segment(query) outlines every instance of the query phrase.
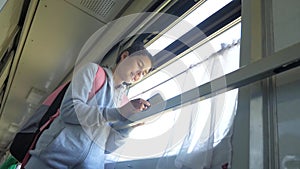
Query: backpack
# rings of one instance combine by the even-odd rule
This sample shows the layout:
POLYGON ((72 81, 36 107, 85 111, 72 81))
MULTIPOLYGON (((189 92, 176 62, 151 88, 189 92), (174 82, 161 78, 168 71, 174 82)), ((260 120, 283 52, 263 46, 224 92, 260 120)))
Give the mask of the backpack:
MULTIPOLYGON (((13 156, 20 162, 22 162, 22 166, 26 164, 30 157, 29 150, 35 149, 35 145, 39 137, 45 130, 49 128, 49 127, 56 117, 58 117, 60 113, 59 108, 65 93, 70 83, 71 82, 67 82, 67 83, 60 86, 53 92, 49 95, 41 105, 35 112, 31 117, 23 126, 20 131, 16 134, 9 149, 12 156, 13 156)), ((98 69, 94 80, 92 90, 89 94, 89 100, 95 95, 95 93, 99 91, 103 85, 106 79, 106 75, 104 70, 98 64, 98 69)))

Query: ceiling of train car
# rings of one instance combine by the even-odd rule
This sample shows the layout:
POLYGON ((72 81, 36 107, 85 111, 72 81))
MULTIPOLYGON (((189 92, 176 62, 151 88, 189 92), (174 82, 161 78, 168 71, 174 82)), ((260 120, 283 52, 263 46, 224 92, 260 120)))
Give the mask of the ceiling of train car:
MULTIPOLYGON (((20 27, 22 33, 19 39, 19 45, 15 52, 11 68, 6 80, 6 87, 4 91, 3 100, 1 100, 0 133, 0 155, 2 156, 6 152, 11 141, 15 134, 22 124, 34 111, 43 98, 44 98, 71 73, 81 48, 89 37, 96 31, 115 18, 134 13, 142 12, 151 9, 160 7, 166 1, 160 0, 155 1, 149 0, 145 0, 141 1, 137 0, 103 0, 96 4, 89 0, 63 0, 45 0, 41 1, 37 0, 25 0, 30 3, 24 25, 17 26, 18 18, 15 18, 15 22, 5 21, 5 24, 9 25, 15 23, 14 27, 20 27)), ((114 41, 114 36, 108 36, 110 31, 116 32, 120 28, 126 30, 119 33, 129 32, 130 25, 134 20, 130 20, 124 25, 115 25, 107 31, 107 36, 104 36, 105 42, 102 53, 106 53, 113 44, 109 43, 114 41)), ((19 0, 10 0, 3 9, 10 7, 11 13, 6 14, 10 17, 16 14, 15 6, 19 0), (12 6, 9 6, 10 2, 12 6)), ((22 7, 16 9, 21 13, 22 7)), ((1 73, 1 79, 3 74, 1 73)))

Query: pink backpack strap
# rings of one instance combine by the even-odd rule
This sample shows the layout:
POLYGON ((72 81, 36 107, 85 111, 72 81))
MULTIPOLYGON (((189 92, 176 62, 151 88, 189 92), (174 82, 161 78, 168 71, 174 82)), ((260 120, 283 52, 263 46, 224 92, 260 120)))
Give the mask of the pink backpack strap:
POLYGON ((46 98, 42 104, 45 105, 50 106, 53 102, 57 96, 59 94, 66 84, 70 83, 68 82, 66 82, 66 83, 60 86, 46 98))
POLYGON ((89 97, 87 98, 91 99, 102 87, 106 79, 106 75, 104 69, 98 65, 98 69, 95 77, 94 80, 91 92, 89 92, 89 97))

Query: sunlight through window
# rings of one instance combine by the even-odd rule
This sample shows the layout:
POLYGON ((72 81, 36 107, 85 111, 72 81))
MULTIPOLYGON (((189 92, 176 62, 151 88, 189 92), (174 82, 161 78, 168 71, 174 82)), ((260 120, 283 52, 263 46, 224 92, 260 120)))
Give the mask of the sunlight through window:
POLYGON ((147 48, 153 56, 176 40, 183 35, 189 31, 214 13, 219 10, 233 0, 225 0, 219 1, 213 0, 209 0, 207 1, 206 1, 196 9, 193 11, 188 15, 181 21, 169 30, 153 43, 149 46, 147 48))
MULTIPOLYGON (((214 147, 218 144, 228 132, 230 126, 234 115, 237 95, 237 90, 233 90, 199 102, 195 102, 158 114, 144 120, 145 124, 133 129, 129 137, 134 140, 129 143, 124 143, 122 151, 138 151, 136 143, 140 140, 142 141, 163 135, 169 130, 168 137, 162 137, 159 142, 160 147, 145 147, 144 151, 161 148, 160 152, 146 157, 140 156, 136 158, 147 158, 160 157, 169 148, 168 155, 173 155, 177 153, 184 141, 185 136, 192 126, 193 130, 190 134, 190 140, 188 150, 190 152, 201 143, 206 141, 211 135, 211 131, 213 131, 214 141, 214 147), (177 133, 182 128, 185 135, 177 139, 177 142, 171 143, 177 133), (209 120, 213 114, 218 117, 215 120, 214 128, 209 128, 209 120), (174 130, 174 124, 179 122, 183 118, 184 122, 181 128, 174 130), (221 105, 216 107, 216 103, 221 105)), ((166 66, 146 79, 130 88, 128 95, 130 99, 139 98, 147 99, 159 92, 163 96, 164 100, 168 100, 185 92, 233 71, 239 68, 241 24, 237 23, 227 30, 203 44, 181 58, 166 66)), ((184 21, 191 24, 191 28, 197 25, 230 2, 232 0, 221 1, 207 0, 181 22, 176 25, 165 34, 159 38, 147 48, 150 52, 154 55, 172 43, 179 37, 188 32, 191 29, 180 29, 184 21)), ((132 160, 129 158, 123 157, 119 157, 118 161, 132 160)), ((225 86, 227 81, 224 81, 225 86)))
MULTIPOLYGON (((197 48, 194 52, 189 53, 138 84, 130 89, 129 96, 132 100, 133 96, 146 99, 158 92, 162 94, 165 100, 167 100, 171 98, 223 75, 233 71, 239 68, 239 41, 241 33, 241 24, 239 23, 234 26, 210 41, 197 48), (194 67, 187 72, 175 78, 172 77, 180 72, 201 61, 202 63, 194 67), (217 60, 221 66, 220 72, 215 72, 217 60), (161 83, 163 84, 148 91, 146 90, 161 83), (162 83, 167 80, 168 79, 172 79, 165 83, 162 83), (147 92, 141 94, 142 90, 147 92)), ((137 128, 132 131, 130 137, 136 139, 145 139, 158 136, 171 129, 179 116, 178 113, 184 113, 177 110, 156 115, 147 122, 147 119, 145 125, 137 128)), ((215 136, 214 145, 217 145, 227 133, 234 111, 234 107, 237 95, 237 89, 226 93, 221 97, 225 97, 222 107, 220 116, 217 125, 218 129, 214 133, 215 136)), ((198 105, 197 111, 199 112, 195 118, 197 121, 194 127, 195 131, 193 137, 198 138, 203 136, 203 131, 208 129, 204 127, 212 109, 212 104, 211 99, 207 99, 196 104, 198 105)), ((193 139, 190 144, 190 149, 193 149, 199 143, 199 139, 193 139)), ((178 144, 177 148, 174 148, 173 153, 175 154, 180 147, 178 144)), ((202 138, 202 141, 205 142, 209 136, 202 138)))

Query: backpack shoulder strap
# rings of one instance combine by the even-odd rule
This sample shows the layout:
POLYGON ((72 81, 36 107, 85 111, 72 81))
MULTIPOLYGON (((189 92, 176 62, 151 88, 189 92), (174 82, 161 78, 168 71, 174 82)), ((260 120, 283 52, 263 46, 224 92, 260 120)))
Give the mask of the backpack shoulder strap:
POLYGON ((101 89, 104 84, 106 80, 106 74, 104 70, 101 66, 98 65, 98 69, 95 77, 93 83, 92 89, 90 93, 89 92, 89 96, 88 98, 90 99, 101 89))
MULTIPOLYGON (((51 102, 47 111, 43 116, 40 122, 39 123, 39 128, 43 126, 50 118, 52 116, 56 114, 60 106, 63 99, 65 93, 67 89, 70 84, 70 82, 68 82, 62 85, 49 96, 52 101, 51 102), (54 98, 52 98, 53 93, 55 94, 54 98)), ((48 99, 49 98, 45 99, 48 100, 48 99)))
POLYGON ((64 88, 64 87, 69 85, 70 82, 68 82, 60 86, 46 98, 42 104, 45 105, 50 106, 54 101, 59 94, 64 88))

